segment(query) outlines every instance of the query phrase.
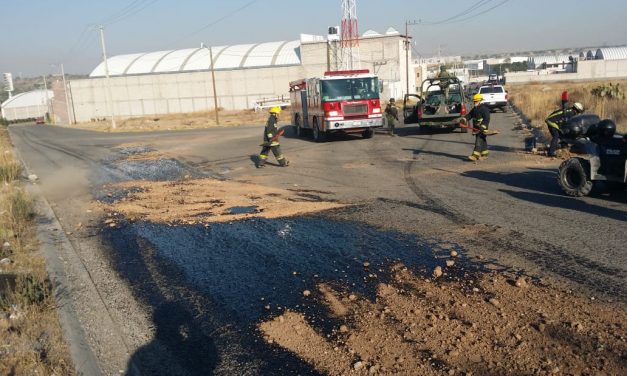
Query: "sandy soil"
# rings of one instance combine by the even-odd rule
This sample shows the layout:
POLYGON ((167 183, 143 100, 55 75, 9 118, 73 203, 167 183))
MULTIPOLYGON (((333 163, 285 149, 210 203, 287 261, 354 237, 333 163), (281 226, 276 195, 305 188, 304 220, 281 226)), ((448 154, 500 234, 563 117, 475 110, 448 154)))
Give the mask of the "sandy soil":
POLYGON ((126 182, 109 186, 108 189, 113 192, 121 190, 127 193, 110 206, 106 206, 109 210, 120 213, 130 220, 144 220, 160 223, 183 223, 188 224, 218 222, 226 222, 256 217, 273 218, 300 215, 344 206, 346 205, 325 197, 331 192, 306 190, 296 187, 289 189, 270 188, 242 181, 226 181, 210 179, 194 179, 171 182, 156 182, 136 181, 126 182))
POLYGON ((617 375, 625 373, 627 349, 626 312, 605 303, 597 302, 520 277, 499 274, 495 272, 462 278, 446 278, 448 269, 445 260, 430 278, 418 277, 402 265, 393 266, 393 282, 378 285, 376 301, 370 301, 354 293, 337 291, 326 285, 320 285, 317 293, 309 296, 327 306, 336 324, 331 334, 326 336, 320 328, 313 327, 302 313, 289 311, 258 326, 267 342, 291 351, 325 374, 476 375, 532 374, 589 375, 617 375))

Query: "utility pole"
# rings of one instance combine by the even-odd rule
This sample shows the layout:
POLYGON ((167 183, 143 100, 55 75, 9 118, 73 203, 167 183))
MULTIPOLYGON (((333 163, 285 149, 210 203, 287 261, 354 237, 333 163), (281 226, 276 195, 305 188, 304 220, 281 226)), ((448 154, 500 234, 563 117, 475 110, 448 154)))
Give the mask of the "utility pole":
POLYGON ((50 101, 48 93, 46 78, 46 75, 43 75, 44 90, 45 94, 46 102, 46 112, 44 117, 45 121, 48 121, 48 119, 50 116, 50 101))
POLYGON ((66 105, 67 117, 68 125, 72 124, 70 111, 69 98, 67 85, 64 71, 64 67, 63 63, 61 63, 61 67, 62 79, 64 88, 64 92, 66 105))
POLYGON ((104 33, 104 28, 102 25, 99 27, 100 33, 101 45, 102 49, 104 66, 105 70, 106 83, 106 95, 108 111, 111 117, 111 123, 112 129, 116 129, 116 125, 112 101, 111 92, 110 80, 109 73, 108 64, 105 46, 104 33))
POLYGON ((210 60, 210 64, 212 80, 214 103, 215 114, 216 124, 219 125, 218 104, 217 94, 216 89, 215 77, 214 62, 212 52, 212 47, 209 47, 210 60))
POLYGON ((405 40, 404 42, 406 54, 405 58, 406 68, 406 94, 409 94, 409 65, 410 45, 410 38, 408 32, 408 26, 411 25, 415 25, 418 23, 415 21, 406 21, 405 24, 405 40))

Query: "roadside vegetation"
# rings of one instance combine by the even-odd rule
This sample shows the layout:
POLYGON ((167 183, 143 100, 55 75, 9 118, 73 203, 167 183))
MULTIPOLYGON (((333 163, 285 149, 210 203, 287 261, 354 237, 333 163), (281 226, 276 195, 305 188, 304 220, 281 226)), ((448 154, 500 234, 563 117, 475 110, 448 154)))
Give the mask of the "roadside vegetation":
POLYGON ((14 157, 6 128, 0 125, 0 298, 0 375, 72 375, 74 372, 67 346, 64 341, 57 314, 55 301, 48 278, 44 259, 37 252, 38 246, 35 235, 33 222, 34 208, 32 200, 20 185, 18 179, 21 172, 20 165, 14 157))
POLYGON ((566 89, 569 93, 570 104, 578 101, 584 105, 586 113, 596 114, 602 119, 610 118, 617 123, 617 132, 627 132, 627 85, 627 80, 616 80, 612 81, 604 80, 602 81, 593 81, 582 83, 569 82, 551 83, 534 83, 522 85, 508 85, 509 98, 512 104, 518 108, 531 123, 532 127, 542 127, 544 132, 548 135, 544 121, 548 114, 561 106, 561 93, 566 89))
MULTIPOLYGON (((226 110, 220 109, 218 113, 219 126, 216 122, 216 117, 214 111, 156 115, 130 118, 116 119, 116 129, 111 129, 111 119, 103 119, 80 123, 72 125, 72 127, 97 131, 110 132, 124 132, 170 130, 181 130, 222 126, 254 125, 265 126, 268 116, 268 111, 238 110, 226 110)), ((279 120, 279 125, 286 125, 291 124, 291 114, 288 108, 281 113, 279 120)))

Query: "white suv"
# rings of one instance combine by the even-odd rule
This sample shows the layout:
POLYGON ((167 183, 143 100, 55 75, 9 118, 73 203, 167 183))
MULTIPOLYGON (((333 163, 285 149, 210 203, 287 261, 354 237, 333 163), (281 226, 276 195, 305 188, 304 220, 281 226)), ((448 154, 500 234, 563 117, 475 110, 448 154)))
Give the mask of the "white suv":
POLYGON ((507 92, 502 85, 487 85, 480 87, 478 93, 482 95, 483 97, 482 103, 484 103, 492 110, 498 108, 503 112, 507 112, 508 98, 507 92))

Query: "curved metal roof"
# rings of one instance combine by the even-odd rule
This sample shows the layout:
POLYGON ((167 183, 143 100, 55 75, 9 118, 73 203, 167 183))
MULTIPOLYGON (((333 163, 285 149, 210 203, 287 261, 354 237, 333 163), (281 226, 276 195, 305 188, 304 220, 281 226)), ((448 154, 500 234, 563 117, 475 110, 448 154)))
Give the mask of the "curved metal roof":
POLYGON ((536 68, 540 66, 545 63, 548 65, 552 65, 566 63, 570 62, 569 57, 573 55, 547 55, 543 56, 538 56, 530 57, 530 61, 533 63, 536 68))
POLYGON ((595 59, 613 60, 618 60, 627 59, 627 47, 611 47, 609 48, 600 48, 596 50, 595 59))
POLYGON ((8 99, 4 101, 1 105, 3 109, 37 106, 41 105, 46 106, 48 100, 53 99, 54 95, 53 90, 47 90, 47 97, 46 94, 46 90, 41 89, 17 94, 8 99))
MULTIPOLYGON (((151 52, 140 54, 131 54, 114 56, 107 59, 109 75, 113 76, 171 72, 210 70, 210 57, 208 48, 193 48, 187 49, 151 52)), ((297 65, 301 63, 300 56, 300 41, 290 41, 271 42, 267 43, 212 47, 212 51, 215 69, 226 69, 249 68, 290 65, 297 65)), ((88 76, 92 77, 101 77, 105 75, 104 62, 98 65, 88 76)))

